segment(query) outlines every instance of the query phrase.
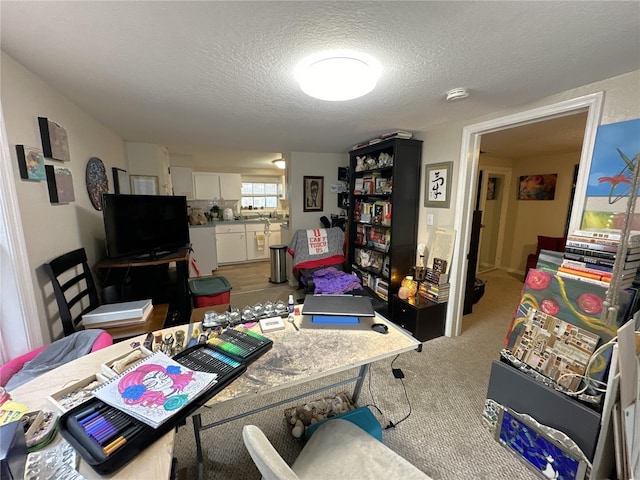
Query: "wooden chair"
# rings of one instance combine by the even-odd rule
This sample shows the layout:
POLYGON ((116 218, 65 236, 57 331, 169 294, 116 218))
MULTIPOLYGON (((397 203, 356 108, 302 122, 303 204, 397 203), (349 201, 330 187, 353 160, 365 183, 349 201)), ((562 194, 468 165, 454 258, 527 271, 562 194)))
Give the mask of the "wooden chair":
POLYGON ((100 303, 95 283, 88 264, 85 248, 80 248, 58 257, 43 265, 45 271, 51 281, 58 306, 64 334, 66 336, 83 329, 80 325, 83 315, 98 307, 100 303))

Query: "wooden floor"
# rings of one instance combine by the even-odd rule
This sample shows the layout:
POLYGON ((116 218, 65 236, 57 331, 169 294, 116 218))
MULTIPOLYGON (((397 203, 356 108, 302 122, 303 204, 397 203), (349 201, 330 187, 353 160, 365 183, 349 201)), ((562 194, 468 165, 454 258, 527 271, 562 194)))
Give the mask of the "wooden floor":
POLYGON ((248 263, 221 266, 213 272, 213 276, 224 276, 232 287, 231 294, 231 302, 232 306, 239 307, 269 300, 274 301, 281 300, 286 301, 289 294, 293 294, 296 301, 304 297, 304 293, 296 288, 289 286, 288 281, 277 285, 269 281, 271 273, 271 265, 270 261, 260 261, 248 263))
POLYGON ((244 291, 270 288, 285 285, 283 284, 277 285, 269 282, 270 274, 270 261, 259 261, 255 262, 220 266, 212 274, 216 276, 224 276, 236 291, 244 291))

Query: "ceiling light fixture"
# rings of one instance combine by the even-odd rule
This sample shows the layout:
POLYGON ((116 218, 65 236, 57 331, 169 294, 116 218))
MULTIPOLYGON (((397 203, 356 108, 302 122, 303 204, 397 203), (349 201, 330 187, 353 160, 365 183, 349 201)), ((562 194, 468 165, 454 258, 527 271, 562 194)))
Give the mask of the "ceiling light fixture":
POLYGON ((280 159, 273 160, 272 162, 277 168, 281 169, 285 169, 286 167, 286 163, 284 159, 280 158, 280 159))
POLYGON ((327 52, 308 57, 296 67, 295 75, 303 92, 317 99, 331 101, 342 101, 354 99, 368 94, 375 88, 381 72, 378 62, 370 56, 351 52, 327 52))
POLYGON ((446 92, 446 100, 452 102, 461 100, 467 98, 469 95, 469 90, 463 87, 459 87, 450 90, 446 92))

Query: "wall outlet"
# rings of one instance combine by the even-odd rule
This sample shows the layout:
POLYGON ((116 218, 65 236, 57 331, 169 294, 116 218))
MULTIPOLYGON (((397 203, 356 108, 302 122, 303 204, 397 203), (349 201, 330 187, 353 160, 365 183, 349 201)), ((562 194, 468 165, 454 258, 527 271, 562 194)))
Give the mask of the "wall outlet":
POLYGON ((434 225, 434 218, 433 214, 428 214, 427 217, 427 225, 432 226, 434 225))

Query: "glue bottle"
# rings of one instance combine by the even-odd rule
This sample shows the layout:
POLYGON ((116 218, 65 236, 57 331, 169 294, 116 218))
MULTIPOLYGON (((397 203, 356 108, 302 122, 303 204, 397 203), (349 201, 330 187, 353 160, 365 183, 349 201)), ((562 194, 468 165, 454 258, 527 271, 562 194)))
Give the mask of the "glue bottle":
POLYGON ((294 301, 293 296, 291 293, 288 298, 288 310, 289 314, 293 314, 294 312, 294 301))

